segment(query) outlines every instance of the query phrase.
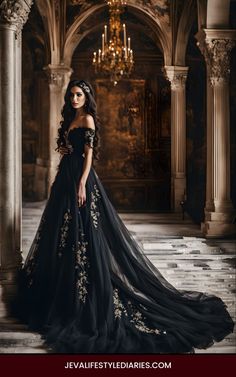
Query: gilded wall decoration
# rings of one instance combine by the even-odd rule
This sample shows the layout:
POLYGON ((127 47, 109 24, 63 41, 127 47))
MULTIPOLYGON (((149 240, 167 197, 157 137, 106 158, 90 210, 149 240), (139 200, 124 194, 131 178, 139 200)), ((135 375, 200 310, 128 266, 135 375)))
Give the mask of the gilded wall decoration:
POLYGON ((116 178, 133 177, 142 178, 144 174, 144 156, 145 140, 144 117, 145 80, 126 80, 121 82, 117 88, 111 88, 108 80, 98 80, 96 85, 97 89, 97 99, 99 108, 102 115, 104 114, 108 119, 103 121, 103 126, 101 132, 103 144, 106 148, 100 151, 104 161, 102 169, 103 173, 103 177, 116 178), (102 100, 106 97, 106 101, 102 100))

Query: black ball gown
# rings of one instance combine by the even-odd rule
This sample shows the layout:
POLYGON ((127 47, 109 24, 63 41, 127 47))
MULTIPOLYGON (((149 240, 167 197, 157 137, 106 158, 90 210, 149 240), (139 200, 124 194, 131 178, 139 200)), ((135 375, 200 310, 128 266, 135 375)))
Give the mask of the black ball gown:
POLYGON ((50 194, 35 237, 20 274, 19 285, 18 315, 27 322, 30 329, 36 330, 42 334, 46 343, 56 353, 193 353, 195 348, 207 348, 216 341, 220 341, 233 330, 234 324, 223 301, 215 296, 193 291, 179 291, 170 284, 144 254, 142 250, 123 223, 109 200, 96 172, 92 165, 86 184, 86 205, 79 208, 77 202, 77 186, 82 173, 84 158, 84 143, 93 148, 94 129, 81 127, 69 131, 68 139, 73 148, 72 154, 63 156, 59 164, 56 177, 52 185, 50 194))

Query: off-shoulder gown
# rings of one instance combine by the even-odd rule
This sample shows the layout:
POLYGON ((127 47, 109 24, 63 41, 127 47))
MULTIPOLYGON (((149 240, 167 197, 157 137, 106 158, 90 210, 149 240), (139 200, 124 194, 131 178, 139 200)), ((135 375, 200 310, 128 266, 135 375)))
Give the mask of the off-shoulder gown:
POLYGON ((31 248, 19 275, 19 292, 15 307, 18 316, 27 323, 30 329, 36 330, 42 334, 54 353, 193 353, 195 348, 207 348, 216 341, 220 341, 233 330, 234 324, 223 301, 214 295, 192 291, 179 291, 170 284, 144 254, 141 248, 126 228, 110 201, 98 176, 92 165, 86 183, 86 205, 79 208, 77 202, 77 186, 82 173, 84 158, 84 145, 88 144, 92 149, 95 130, 81 127, 69 131, 68 139, 73 148, 73 153, 63 156, 59 164, 57 174, 51 188, 50 194, 31 248))

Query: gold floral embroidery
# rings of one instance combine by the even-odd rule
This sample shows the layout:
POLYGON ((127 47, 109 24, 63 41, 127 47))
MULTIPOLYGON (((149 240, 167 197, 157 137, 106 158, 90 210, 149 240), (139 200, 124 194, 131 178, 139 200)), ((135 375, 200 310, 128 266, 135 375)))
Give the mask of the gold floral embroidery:
POLYGON ((64 222, 61 228, 61 236, 60 240, 59 247, 60 250, 58 254, 60 258, 62 256, 62 252, 61 251, 66 245, 66 240, 68 236, 69 225, 70 221, 72 218, 70 211, 70 209, 69 209, 65 212, 64 217, 64 222))
POLYGON ((79 273, 79 278, 77 282, 77 288, 79 292, 79 299, 84 303, 85 303, 87 294, 87 287, 86 289, 87 281, 87 273, 84 271, 79 273))
MULTIPOLYGON (((145 323, 146 319, 140 311, 129 301, 127 303, 127 307, 125 307, 121 300, 120 301, 119 292, 117 288, 116 287, 113 291, 114 313, 115 318, 121 319, 123 313, 126 317, 129 317, 130 321, 138 330, 146 333, 159 335, 162 334, 166 334, 166 331, 163 331, 159 329, 152 329, 148 327, 145 323)), ((144 307, 142 304, 140 306, 144 307)))
POLYGON ((132 304, 128 304, 131 308, 131 323, 133 323, 138 330, 147 333, 152 333, 158 335, 162 334, 160 333, 162 332, 158 329, 150 329, 150 328, 146 326, 145 322, 144 322, 146 319, 141 312, 136 309, 134 309, 132 304))
POLYGON ((100 214, 97 208, 97 204, 99 197, 100 199, 100 194, 98 189, 96 185, 94 185, 94 191, 91 192, 91 198, 90 211, 93 222, 94 227, 97 228, 98 224, 98 218, 100 215, 100 214))
POLYGON ((91 129, 86 129, 85 132, 85 144, 86 144, 92 148, 93 148, 94 137, 95 135, 95 130, 91 129))
POLYGON ((78 242, 78 248, 76 254, 76 260, 77 264, 84 268, 87 262, 86 249, 86 245, 87 247, 88 242, 81 241, 83 242, 78 242))
POLYGON ((127 312, 119 297, 118 289, 116 287, 113 291, 113 295, 114 311, 115 318, 121 318, 123 312, 127 317, 127 312))
MULTIPOLYGON (((78 295, 79 299, 80 300, 84 303, 85 303, 87 294, 88 293, 87 289, 87 285, 89 284, 88 280, 88 276, 87 269, 89 268, 89 264, 87 260, 86 251, 87 253, 87 246, 88 242, 83 241, 79 241, 78 244, 76 252, 76 267, 75 267, 77 271, 77 281, 76 285, 78 290, 79 296, 78 295)), ((75 248, 72 249, 75 250, 75 248)))

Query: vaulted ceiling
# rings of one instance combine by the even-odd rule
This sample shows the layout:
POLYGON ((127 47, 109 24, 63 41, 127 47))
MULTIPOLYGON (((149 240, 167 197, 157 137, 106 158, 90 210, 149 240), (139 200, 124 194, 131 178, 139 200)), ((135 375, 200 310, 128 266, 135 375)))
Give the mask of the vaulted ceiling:
MULTIPOLYGON (((228 23, 230 0, 221 1, 217 0, 126 0, 125 14, 121 15, 135 44, 135 39, 143 41, 144 50, 149 48, 149 52, 163 54, 164 65, 185 65, 185 55, 191 29, 194 21, 198 21, 198 28, 206 27, 208 21, 217 26, 228 23)), ((32 12, 36 13, 30 27, 35 31, 35 37, 45 50, 46 64, 70 66, 74 51, 79 45, 86 46, 87 51, 97 43, 97 49, 101 43, 101 34, 104 24, 108 22, 109 16, 108 7, 105 0, 36 0, 32 12), (37 19, 36 14, 40 14, 42 22, 37 19)))

